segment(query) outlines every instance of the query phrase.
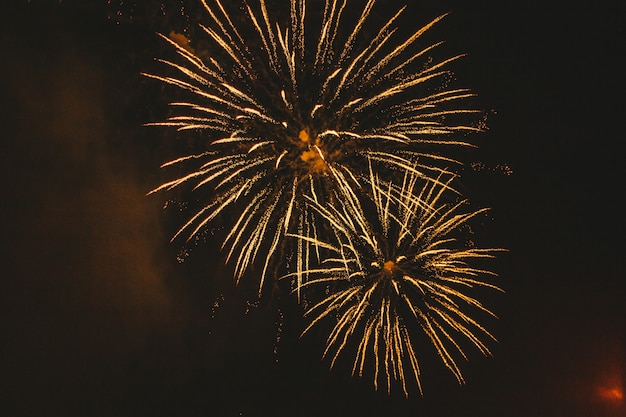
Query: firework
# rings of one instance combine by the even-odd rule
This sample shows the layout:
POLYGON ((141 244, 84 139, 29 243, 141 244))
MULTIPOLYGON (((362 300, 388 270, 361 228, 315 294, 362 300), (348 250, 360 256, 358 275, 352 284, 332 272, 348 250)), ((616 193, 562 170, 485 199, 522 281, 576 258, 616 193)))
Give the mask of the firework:
POLYGON ((335 239, 327 241, 313 240, 305 235, 293 235, 298 239, 308 241, 322 251, 322 261, 298 273, 308 277, 304 291, 321 287, 325 290, 313 292, 309 299, 320 293, 324 296, 305 313, 312 320, 304 333, 325 320, 332 325, 323 356, 331 356, 331 368, 342 352, 354 350, 353 375, 362 376, 368 362, 373 363, 375 388, 383 381, 389 392, 394 381, 399 382, 408 397, 407 378, 412 375, 421 394, 420 367, 416 350, 432 346, 440 359, 461 384, 465 382, 457 362, 459 357, 466 359, 466 346, 473 346, 485 355, 491 355, 485 341, 496 340, 470 313, 494 315, 473 295, 480 286, 502 291, 487 279, 496 274, 473 264, 482 262, 481 258, 492 258, 499 249, 481 249, 468 245, 459 238, 461 228, 486 210, 464 211, 467 201, 444 202, 447 181, 425 182, 412 172, 407 172, 400 187, 382 181, 370 170, 371 208, 354 195, 341 200, 341 204, 322 206, 309 198, 308 203, 334 230, 335 239), (428 343, 415 345, 417 335, 428 343))
MULTIPOLYGON (((219 0, 201 0, 208 17, 206 25, 199 25, 210 45, 208 52, 198 52, 173 37, 162 36, 176 51, 176 59, 160 60, 173 75, 144 74, 185 91, 187 99, 171 103, 174 115, 167 120, 153 125, 174 127, 181 131, 194 131, 206 145, 202 150, 166 163, 163 167, 177 166, 182 174, 152 191, 170 190, 184 186, 193 189, 205 203, 180 229, 175 236, 194 237, 218 216, 235 213, 231 230, 224 240, 227 260, 235 263, 234 279, 239 280, 258 259, 262 260, 259 288, 261 292, 273 258, 283 245, 288 232, 308 237, 299 240, 294 250, 298 270, 304 270, 321 231, 305 199, 324 205, 359 192, 361 177, 367 177, 368 164, 377 164, 387 172, 409 172, 414 176, 437 181, 456 161, 431 150, 439 145, 470 146, 466 141, 457 139, 459 133, 479 131, 478 127, 460 121, 468 114, 481 113, 463 103, 473 95, 468 89, 439 89, 450 72, 446 68, 461 55, 432 62, 430 55, 441 43, 420 46, 422 35, 444 17, 438 17, 406 38, 398 38, 394 25, 404 8, 398 11, 368 38, 363 29, 371 17, 376 1, 357 2, 326 0, 319 17, 314 15, 303 0, 284 1, 289 11, 286 23, 272 17, 265 0, 252 5, 244 1, 237 10, 219 0)), ((297 275, 297 288, 302 286, 302 275, 297 275)))

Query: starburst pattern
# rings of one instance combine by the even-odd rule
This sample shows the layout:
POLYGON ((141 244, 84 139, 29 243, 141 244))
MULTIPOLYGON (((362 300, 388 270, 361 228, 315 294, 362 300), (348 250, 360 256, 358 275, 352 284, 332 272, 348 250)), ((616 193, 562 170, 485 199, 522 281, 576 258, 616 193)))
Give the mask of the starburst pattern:
MULTIPOLYGON (((271 16, 265 0, 252 5, 243 0, 238 10, 219 0, 201 0, 208 19, 200 28, 210 43, 209 51, 198 52, 165 36, 176 52, 176 59, 160 60, 173 75, 144 74, 185 91, 187 99, 171 103, 174 115, 167 120, 152 124, 200 133, 206 142, 204 150, 169 161, 163 167, 178 166, 182 174, 158 187, 153 192, 187 186, 202 193, 205 203, 180 229, 176 236, 194 237, 217 217, 226 213, 235 213, 232 227, 224 241, 228 260, 234 261, 236 281, 260 258, 263 266, 260 273, 259 294, 262 289, 274 257, 285 243, 284 235, 289 232, 306 237, 297 241, 296 261, 299 272, 306 269, 313 250, 319 250, 312 242, 324 237, 308 201, 315 201, 316 209, 360 193, 361 178, 367 177, 368 164, 378 164, 380 171, 402 172, 437 183, 457 161, 431 149, 440 146, 471 146, 467 141, 458 139, 458 133, 480 131, 475 125, 463 121, 464 117, 481 113, 463 103, 473 95, 468 89, 437 89, 450 73, 447 66, 461 55, 433 62, 428 58, 441 43, 421 45, 423 34, 444 17, 438 17, 406 38, 400 39, 394 26, 404 8, 393 15, 370 37, 362 30, 372 14, 376 1, 325 0, 318 19, 304 0, 284 1, 289 10, 286 24, 271 16), (348 18, 347 7, 357 9, 356 18, 348 18)), ((303 274, 296 275, 298 292, 303 284, 303 274)))
POLYGON ((408 397, 407 377, 412 375, 421 393, 420 369, 415 340, 417 334, 425 335, 441 360, 461 384, 464 380, 458 363, 458 356, 467 359, 465 345, 475 346, 484 355, 490 355, 487 341, 495 338, 469 314, 478 312, 494 315, 471 293, 480 287, 501 290, 487 279, 496 275, 492 271, 472 265, 494 256, 500 249, 468 247, 459 237, 459 230, 473 218, 482 214, 486 210, 466 211, 467 201, 445 202, 447 180, 426 182, 413 172, 407 172, 400 186, 382 180, 370 169, 369 187, 372 201, 362 203, 355 193, 335 204, 323 206, 308 198, 308 204, 334 231, 334 239, 327 241, 316 240, 304 235, 293 235, 298 239, 307 241, 324 251, 320 261, 312 264, 310 269, 297 272, 310 277, 304 285, 306 289, 325 288, 312 292, 311 298, 320 293, 325 295, 305 313, 312 320, 304 333, 325 320, 332 322, 324 356, 331 356, 331 368, 342 352, 354 350, 353 374, 363 375, 367 363, 373 363, 374 383, 377 389, 382 379, 389 392, 393 381, 398 381, 408 397))

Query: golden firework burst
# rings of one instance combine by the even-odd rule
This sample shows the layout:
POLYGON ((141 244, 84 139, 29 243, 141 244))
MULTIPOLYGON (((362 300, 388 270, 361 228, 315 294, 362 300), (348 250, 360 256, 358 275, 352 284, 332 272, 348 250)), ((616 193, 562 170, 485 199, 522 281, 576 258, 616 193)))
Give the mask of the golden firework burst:
POLYGON ((324 294, 305 314, 312 319, 305 332, 324 321, 331 323, 324 356, 331 356, 331 368, 342 352, 354 350, 353 373, 362 376, 368 363, 373 363, 375 388, 383 381, 389 392, 394 381, 399 382, 408 397, 407 376, 412 375, 421 393, 420 367, 414 338, 420 331, 435 349, 437 355, 460 383, 465 382, 457 362, 459 357, 467 359, 463 343, 476 347, 482 354, 490 355, 487 341, 496 339, 471 314, 477 311, 493 315, 472 293, 477 287, 485 287, 500 291, 499 287, 489 281, 497 274, 472 264, 491 257, 503 249, 469 247, 458 238, 459 230, 473 218, 484 213, 486 209, 465 211, 466 201, 446 202, 444 196, 450 192, 446 185, 451 180, 425 181, 413 172, 407 172, 400 186, 380 180, 370 167, 369 187, 371 202, 362 202, 354 193, 334 204, 321 205, 309 198, 308 203, 318 216, 334 230, 334 238, 330 240, 313 239, 305 235, 291 235, 315 246, 322 255, 311 261, 309 268, 292 273, 307 276, 304 290, 311 301, 324 294), (367 215, 371 203, 376 215, 367 215))
MULTIPOLYGON (((192 131, 207 144, 202 151, 174 159, 162 167, 177 166, 183 174, 157 187, 153 192, 188 186, 204 203, 180 229, 176 236, 194 237, 217 217, 227 212, 236 214, 231 229, 224 241, 228 259, 235 262, 236 281, 260 258, 263 268, 259 275, 259 294, 262 289, 274 256, 279 252, 288 231, 309 237, 298 242, 297 263, 303 265, 312 249, 310 241, 320 237, 320 229, 305 202, 305 197, 321 204, 359 192, 361 177, 367 177, 368 162, 378 164, 386 172, 409 172, 415 176, 435 181, 457 161, 428 149, 439 145, 472 146, 457 134, 481 130, 475 124, 464 122, 462 116, 482 113, 465 103, 474 94, 466 89, 440 89, 442 81, 449 74, 448 65, 462 55, 431 62, 428 57, 442 42, 420 46, 424 33, 444 17, 438 17, 404 39, 399 39, 394 25, 404 8, 393 15, 370 37, 362 29, 371 16, 376 0, 352 3, 358 17, 353 24, 345 17, 349 1, 325 0, 321 20, 310 17, 304 0, 286 1, 290 11, 286 24, 271 17, 265 0, 252 5, 244 1, 236 8, 219 0, 202 0, 208 23, 199 25, 211 48, 200 53, 173 37, 163 36, 176 53, 176 58, 159 60, 171 74, 144 74, 183 91, 187 99, 171 103, 173 114, 168 120, 150 124, 192 131), (311 26, 315 37, 305 36, 311 26)), ((299 274, 297 287, 303 283, 299 274)))

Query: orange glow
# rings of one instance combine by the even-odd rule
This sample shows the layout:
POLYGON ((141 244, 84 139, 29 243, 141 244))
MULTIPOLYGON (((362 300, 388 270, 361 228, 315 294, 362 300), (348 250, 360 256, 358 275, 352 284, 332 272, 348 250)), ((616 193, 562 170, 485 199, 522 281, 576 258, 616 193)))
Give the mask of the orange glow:
POLYGON ((310 149, 302 153, 300 158, 304 162, 309 162, 311 171, 316 172, 320 172, 326 170, 326 164, 317 149, 310 149))
POLYGON ((384 264, 384 270, 388 272, 388 273, 392 272, 395 267, 395 263, 392 261, 386 261, 384 264))
POLYGON ((192 54, 196 54, 193 48, 191 47, 189 39, 183 34, 175 32, 176 31, 170 31, 169 35, 169 39, 192 54))
POLYGON ((604 400, 611 401, 619 401, 623 400, 623 390, 619 387, 599 387, 598 392, 599 396, 604 400))
POLYGON ((311 137, 307 130, 300 130, 298 137, 304 146, 308 145, 309 149, 302 152, 300 159, 304 162, 309 163, 310 170, 314 172, 321 172, 326 170, 325 156, 320 148, 321 142, 319 138, 316 138, 312 147, 311 144, 311 137))
POLYGON ((304 130, 301 130, 298 136, 301 141, 307 143, 310 141, 310 137, 308 133, 304 130))

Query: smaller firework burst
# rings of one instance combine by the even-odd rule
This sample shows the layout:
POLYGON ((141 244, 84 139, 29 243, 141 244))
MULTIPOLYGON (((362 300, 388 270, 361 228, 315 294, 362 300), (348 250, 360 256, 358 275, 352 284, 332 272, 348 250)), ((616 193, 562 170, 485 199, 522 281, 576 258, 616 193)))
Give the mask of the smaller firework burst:
POLYGON ((499 287, 488 282, 495 273, 476 266, 484 258, 492 258, 500 249, 482 249, 468 246, 459 236, 460 229, 487 210, 466 211, 467 202, 445 202, 451 178, 425 182, 412 172, 407 172, 401 185, 383 181, 370 168, 369 185, 372 208, 354 194, 339 200, 339 204, 322 206, 310 198, 309 203, 313 211, 334 230, 334 239, 330 241, 315 240, 303 235, 291 235, 314 245, 321 255, 316 266, 286 276, 305 276, 304 292, 314 304, 305 314, 312 320, 303 333, 325 321, 331 322, 331 329, 323 356, 331 356, 331 368, 341 353, 355 350, 352 373, 361 376, 372 361, 376 389, 382 381, 389 393, 393 382, 399 382, 408 397, 407 380, 412 374, 421 394, 420 367, 416 349, 427 350, 415 342, 420 337, 430 342, 439 358, 461 384, 465 382, 457 362, 460 357, 467 359, 465 350, 474 345, 483 355, 491 355, 486 342, 496 339, 472 315, 494 314, 477 299, 476 288, 485 287, 501 291, 499 287), (315 295, 324 294, 316 304, 315 295), (376 211, 377 215, 368 215, 370 209, 376 211))

